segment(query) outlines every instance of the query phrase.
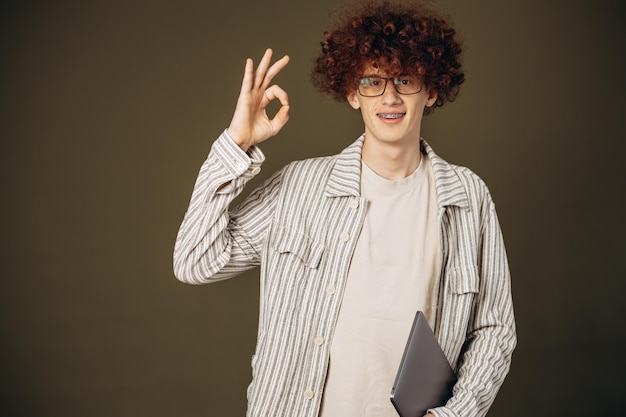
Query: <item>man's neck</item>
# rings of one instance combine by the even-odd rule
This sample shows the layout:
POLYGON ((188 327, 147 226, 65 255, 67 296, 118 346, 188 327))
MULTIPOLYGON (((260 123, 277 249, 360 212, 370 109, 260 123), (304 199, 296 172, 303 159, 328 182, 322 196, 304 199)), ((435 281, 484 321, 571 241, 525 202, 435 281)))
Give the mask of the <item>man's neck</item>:
POLYGON ((399 143, 386 143, 378 141, 368 141, 366 136, 362 151, 362 159, 375 173, 384 178, 391 180, 399 180, 408 177, 416 170, 420 163, 422 157, 420 144, 419 140, 415 141, 399 143))

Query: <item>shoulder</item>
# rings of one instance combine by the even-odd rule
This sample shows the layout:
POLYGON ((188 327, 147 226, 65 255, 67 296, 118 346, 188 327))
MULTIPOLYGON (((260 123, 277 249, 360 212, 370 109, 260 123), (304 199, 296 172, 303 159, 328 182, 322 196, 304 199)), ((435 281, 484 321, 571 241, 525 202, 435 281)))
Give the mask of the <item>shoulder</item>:
POLYGON ((326 168, 333 165, 337 158, 337 155, 332 155, 330 156, 323 156, 307 158, 305 159, 292 161, 285 166, 285 169, 297 171, 318 170, 326 168))
POLYGON ((481 199, 487 198, 487 199, 491 200, 491 196, 487 185, 480 176, 468 167, 452 164, 450 166, 457 175, 462 184, 463 184, 470 199, 474 198, 481 199))
POLYGON ((438 194, 440 201, 443 205, 449 204, 463 206, 482 212, 486 209, 491 209, 493 205, 493 201, 488 187, 481 177, 471 169, 467 167, 448 162, 436 154, 428 144, 424 142, 423 144, 431 162, 438 194))
POLYGON ((308 201, 322 195, 327 184, 334 165, 336 160, 336 156, 324 156, 292 161, 287 164, 273 175, 277 180, 278 191, 278 197, 280 201, 308 201))

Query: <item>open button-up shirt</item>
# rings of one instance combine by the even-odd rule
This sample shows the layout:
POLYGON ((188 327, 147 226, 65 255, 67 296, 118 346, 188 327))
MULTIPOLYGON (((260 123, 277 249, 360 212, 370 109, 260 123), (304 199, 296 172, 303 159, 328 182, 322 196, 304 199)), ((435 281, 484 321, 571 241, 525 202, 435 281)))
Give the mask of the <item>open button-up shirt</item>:
MULTIPOLYGON (((224 132, 215 142, 198 175, 189 206, 180 228, 174 250, 174 273, 181 281, 194 284, 209 283, 232 277, 255 266, 260 266, 260 307, 257 346, 252 362, 253 379, 248 389, 248 417, 316 417, 319 412, 329 360, 329 350, 354 247, 365 217, 365 202, 359 191, 363 135, 338 155, 293 162, 274 174, 230 212, 229 205, 259 169, 265 157, 256 146, 245 153, 224 132)), ((441 248, 441 272, 436 282, 430 323, 445 354, 458 376, 452 397, 446 405, 430 411, 438 417, 473 417, 486 415, 508 371, 516 339, 509 270, 502 235, 492 199, 483 181, 468 169, 450 164, 437 156, 426 142, 421 141, 422 149, 430 156, 437 190, 441 248)))

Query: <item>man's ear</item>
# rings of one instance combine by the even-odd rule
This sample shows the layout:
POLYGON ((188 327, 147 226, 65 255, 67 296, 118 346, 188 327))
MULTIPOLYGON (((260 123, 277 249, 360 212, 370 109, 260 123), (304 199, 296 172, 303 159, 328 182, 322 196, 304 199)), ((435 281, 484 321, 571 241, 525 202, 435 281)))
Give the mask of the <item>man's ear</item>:
POLYGON ((426 106, 429 107, 430 107, 435 104, 436 101, 438 96, 438 92, 436 90, 432 89, 430 91, 429 89, 429 94, 426 102, 426 106))
POLYGON ((356 96, 356 91, 353 91, 349 93, 347 97, 347 100, 351 107, 356 110, 360 108, 360 104, 357 97, 356 96))

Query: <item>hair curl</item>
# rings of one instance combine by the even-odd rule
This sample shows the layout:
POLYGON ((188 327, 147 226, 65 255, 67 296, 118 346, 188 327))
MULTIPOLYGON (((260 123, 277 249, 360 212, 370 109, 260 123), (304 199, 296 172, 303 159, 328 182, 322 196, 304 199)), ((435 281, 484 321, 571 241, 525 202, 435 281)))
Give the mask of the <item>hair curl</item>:
POLYGON ((337 11, 335 29, 324 33, 324 39, 321 43, 322 50, 316 60, 312 74, 313 84, 321 91, 340 101, 346 101, 348 95, 356 89, 358 79, 362 76, 366 66, 371 65, 390 75, 415 74, 421 76, 426 88, 435 90, 439 95, 433 107, 424 109, 426 114, 449 101, 454 101, 464 80, 460 59, 462 47, 455 30, 441 14, 427 7, 423 2, 395 1, 366 1, 348 5, 337 11))

